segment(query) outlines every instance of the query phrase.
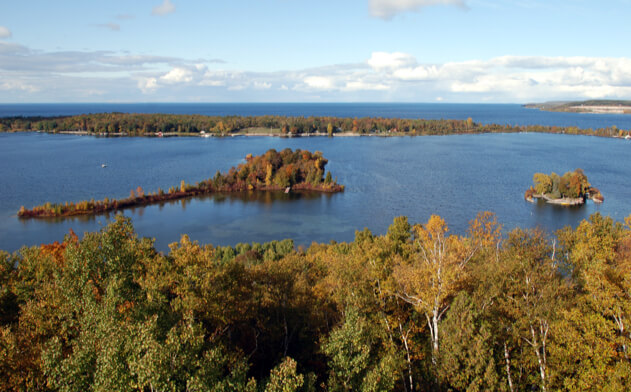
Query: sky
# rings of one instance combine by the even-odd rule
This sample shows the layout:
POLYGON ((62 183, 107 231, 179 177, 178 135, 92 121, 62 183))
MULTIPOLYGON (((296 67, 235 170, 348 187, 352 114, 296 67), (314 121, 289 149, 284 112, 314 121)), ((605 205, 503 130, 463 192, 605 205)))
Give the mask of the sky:
POLYGON ((93 102, 412 102, 517 103, 589 99, 631 99, 631 0, 305 0, 63 0, 5 0, 0 3, 0 103, 93 102))

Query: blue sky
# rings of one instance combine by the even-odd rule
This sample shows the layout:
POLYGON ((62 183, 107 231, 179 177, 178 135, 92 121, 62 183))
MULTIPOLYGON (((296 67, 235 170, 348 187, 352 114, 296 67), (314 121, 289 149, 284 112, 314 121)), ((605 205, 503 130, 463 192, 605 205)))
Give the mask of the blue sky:
POLYGON ((631 99, 631 30, 627 27, 631 16, 631 0, 584 1, 580 0, 317 0, 243 0, 215 1, 179 0, 91 1, 7 0, 0 4, 0 102, 461 102, 525 102, 561 99, 614 98, 631 99))

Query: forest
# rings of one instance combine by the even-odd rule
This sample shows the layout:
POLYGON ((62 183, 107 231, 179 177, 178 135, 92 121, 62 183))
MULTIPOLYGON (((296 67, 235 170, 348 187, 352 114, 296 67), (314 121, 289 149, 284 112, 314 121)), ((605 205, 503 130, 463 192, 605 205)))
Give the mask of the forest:
POLYGON ((265 154, 258 156, 246 155, 246 162, 232 168, 226 173, 216 172, 215 176, 195 184, 187 184, 183 179, 178 186, 172 186, 166 192, 161 189, 147 193, 139 186, 135 191, 131 189, 129 197, 122 199, 85 200, 80 202, 48 203, 28 209, 22 206, 16 215, 21 218, 42 218, 103 213, 136 206, 141 206, 190 197, 218 193, 291 190, 296 191, 338 192, 344 191, 344 186, 338 184, 329 171, 324 177, 325 166, 328 162, 318 150, 314 153, 304 150, 287 148, 279 152, 271 148, 265 154))
POLYGON ((14 254, 0 253, 0 391, 487 391, 631 391, 631 216, 622 223, 596 213, 573 229, 568 227, 550 235, 537 229, 503 230, 493 214, 485 211, 472 220, 466 234, 452 234, 443 218, 434 215, 422 224, 411 224, 406 217, 396 217, 384 235, 375 235, 367 229, 356 232, 354 241, 297 247, 289 240, 226 246, 202 245, 185 235, 166 254, 156 251, 151 239, 139 238, 128 218, 120 216, 98 232, 87 233, 80 239, 72 230, 63 241, 22 249, 14 254))
POLYGON ((471 117, 465 120, 437 120, 386 118, 291 117, 270 115, 262 116, 216 116, 160 114, 104 113, 72 116, 50 117, 8 117, 0 118, 0 132, 37 131, 56 133, 61 132, 73 132, 100 135, 138 136, 175 135, 198 135, 202 132, 212 135, 221 136, 231 135, 250 130, 257 130, 264 134, 273 134, 289 136, 318 134, 331 136, 337 133, 350 133, 364 135, 398 136, 403 135, 437 135, 482 133, 527 132, 574 134, 610 137, 625 137, 630 134, 628 130, 619 129, 615 126, 597 129, 581 129, 577 127, 563 127, 534 125, 522 126, 475 123, 471 117))
POLYGON ((583 204, 588 197, 598 203, 604 202, 604 197, 598 189, 590 184, 587 177, 582 169, 578 168, 572 172, 566 172, 562 177, 553 172, 549 175, 542 173, 534 173, 533 178, 534 188, 532 185, 525 193, 525 199, 531 201, 536 198, 542 198, 552 202, 560 199, 573 200, 577 203, 583 204))

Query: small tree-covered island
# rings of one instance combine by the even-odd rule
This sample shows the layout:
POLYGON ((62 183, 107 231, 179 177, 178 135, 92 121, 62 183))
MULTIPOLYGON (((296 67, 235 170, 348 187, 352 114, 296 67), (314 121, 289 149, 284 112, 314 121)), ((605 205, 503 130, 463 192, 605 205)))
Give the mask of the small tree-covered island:
POLYGON ((575 206, 584 204, 586 199, 590 199, 597 203, 603 203, 604 197, 597 188, 592 187, 582 169, 578 168, 572 172, 566 172, 562 177, 553 172, 549 175, 542 173, 535 173, 533 178, 534 187, 532 186, 526 191, 524 196, 527 201, 534 202, 538 199, 543 199, 548 203, 566 206, 575 206))
POLYGON ((65 202, 56 204, 48 203, 28 209, 22 206, 17 215, 22 218, 40 218, 95 214, 119 210, 130 207, 146 205, 206 194, 254 191, 310 191, 334 193, 343 191, 345 186, 337 184, 329 171, 325 174, 325 167, 328 162, 318 150, 314 153, 304 150, 285 149, 280 152, 270 148, 265 154, 258 156, 246 155, 246 162, 230 169, 227 173, 216 172, 215 176, 195 184, 187 184, 184 180, 177 186, 173 186, 167 192, 159 188, 157 192, 147 193, 140 187, 131 191, 129 197, 122 199, 105 199, 98 201, 65 202))

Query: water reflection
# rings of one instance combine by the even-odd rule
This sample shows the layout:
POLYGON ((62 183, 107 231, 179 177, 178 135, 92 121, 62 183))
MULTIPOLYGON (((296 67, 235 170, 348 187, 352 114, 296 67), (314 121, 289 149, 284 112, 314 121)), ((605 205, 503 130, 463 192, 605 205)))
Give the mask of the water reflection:
MULTIPOLYGON (((304 199, 304 201, 322 199, 328 200, 332 198, 334 194, 330 193, 298 190, 287 193, 280 191, 258 191, 219 193, 204 195, 193 196, 175 200, 169 200, 158 203, 146 205, 129 207, 115 211, 110 211, 87 215, 75 215, 60 217, 55 217, 37 218, 37 221, 45 223, 56 224, 63 222, 71 222, 88 223, 104 219, 108 221, 114 218, 116 214, 121 212, 141 218, 147 209, 157 207, 159 211, 180 205, 182 211, 187 211, 187 206, 194 202, 212 202, 218 206, 227 203, 255 203, 263 205, 269 205, 281 203, 289 203, 304 199)), ((20 218, 19 220, 25 227, 31 219, 20 218)))
POLYGON ((598 211, 600 205, 588 200, 583 206, 563 206, 547 203, 543 200, 539 199, 533 204, 532 213, 534 221, 534 226, 537 226, 550 232, 558 230, 566 226, 574 226, 583 219, 588 219, 590 215, 598 211))

